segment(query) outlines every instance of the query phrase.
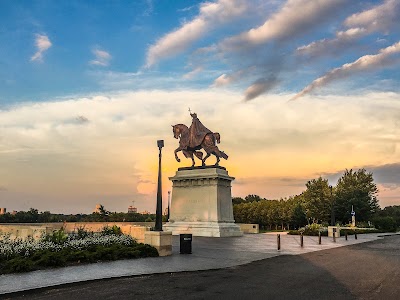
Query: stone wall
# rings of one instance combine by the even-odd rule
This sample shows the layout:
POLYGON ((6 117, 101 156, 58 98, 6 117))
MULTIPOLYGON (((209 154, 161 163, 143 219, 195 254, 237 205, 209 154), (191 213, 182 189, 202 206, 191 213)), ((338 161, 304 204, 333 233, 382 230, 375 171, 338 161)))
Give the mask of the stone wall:
POLYGON ((129 235, 135 238, 139 243, 143 243, 145 238, 145 232, 150 230, 150 228, 155 225, 151 222, 90 222, 68 222, 63 223, 24 223, 26 224, 18 223, 4 223, 0 224, 0 234, 10 234, 12 238, 20 238, 24 239, 28 237, 32 237, 37 240, 42 234, 49 234, 56 230, 60 230, 62 227, 68 233, 76 232, 80 228, 90 232, 98 232, 102 231, 104 227, 111 227, 115 225, 121 228, 122 233, 129 235))
POLYGON ((240 230, 244 233, 255 233, 253 234, 259 233, 259 224, 250 224, 238 223, 236 224, 240 226, 240 230))

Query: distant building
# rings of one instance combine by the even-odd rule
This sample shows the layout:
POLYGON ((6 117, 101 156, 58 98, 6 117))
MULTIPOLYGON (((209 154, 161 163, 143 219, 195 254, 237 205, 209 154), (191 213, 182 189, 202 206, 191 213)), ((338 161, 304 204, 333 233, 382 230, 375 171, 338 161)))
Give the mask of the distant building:
POLYGON ((18 211, 14 210, 13 210, 11 214, 14 215, 16 215, 18 211))
POLYGON ((129 206, 128 209, 128 213, 137 213, 137 208, 133 206, 129 206))
POLYGON ((6 214, 6 208, 0 208, 0 215, 2 215, 6 214))
POLYGON ((141 214, 145 215, 146 214, 150 214, 150 212, 146 210, 140 213, 141 214))
POLYGON ((100 213, 100 208, 103 206, 100 204, 96 204, 95 210, 92 212, 96 213, 100 213))

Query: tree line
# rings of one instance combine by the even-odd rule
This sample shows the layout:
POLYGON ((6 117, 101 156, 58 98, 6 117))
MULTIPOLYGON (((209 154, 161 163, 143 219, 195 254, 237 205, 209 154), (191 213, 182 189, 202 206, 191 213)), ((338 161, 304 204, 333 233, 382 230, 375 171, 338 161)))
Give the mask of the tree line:
MULTIPOLYGON (((36 209, 34 207, 27 211, 19 211, 15 214, 7 213, 0 216, 0 223, 41 223, 64 222, 155 222, 155 214, 124 213, 122 212, 110 212, 104 209, 104 208, 97 213, 87 214, 55 214, 48 211, 40 212, 36 209)), ((165 216, 163 216, 164 220, 165 216)))
POLYGON ((400 207, 388 207, 382 210, 380 209, 377 197, 378 193, 378 189, 373 179, 373 174, 363 169, 355 171, 351 170, 345 170, 335 186, 330 186, 327 179, 321 177, 307 181, 305 191, 298 195, 292 196, 286 199, 274 200, 268 200, 255 195, 249 195, 244 198, 237 197, 233 198, 233 208, 235 221, 239 223, 258 223, 262 228, 271 229, 285 229, 298 228, 310 223, 318 223, 327 225, 332 224, 347 224, 351 222, 352 207, 356 214, 357 223, 363 223, 364 225, 378 217, 388 217, 393 219, 399 227, 400 225, 400 207))

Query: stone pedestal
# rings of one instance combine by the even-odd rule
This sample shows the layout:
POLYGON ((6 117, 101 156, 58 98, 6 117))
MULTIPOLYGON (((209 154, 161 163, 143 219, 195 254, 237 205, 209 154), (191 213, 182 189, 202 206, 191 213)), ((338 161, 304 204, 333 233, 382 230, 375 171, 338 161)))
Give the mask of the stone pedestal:
POLYGON ((146 233, 145 231, 144 242, 146 244, 148 244, 156 248, 159 254, 159 256, 168 256, 172 254, 172 233, 169 231, 147 231, 146 233))
POLYGON ((340 236, 340 227, 338 226, 328 226, 328 237, 333 237, 334 233, 335 235, 335 237, 339 238, 340 236))
POLYGON ((174 177, 169 177, 173 183, 171 203, 170 218, 168 223, 164 225, 164 228, 176 235, 183 233, 189 233, 195 236, 220 237, 239 236, 243 234, 238 225, 234 223, 231 193, 231 182, 235 179, 229 175, 224 167, 206 167, 180 168, 174 177))

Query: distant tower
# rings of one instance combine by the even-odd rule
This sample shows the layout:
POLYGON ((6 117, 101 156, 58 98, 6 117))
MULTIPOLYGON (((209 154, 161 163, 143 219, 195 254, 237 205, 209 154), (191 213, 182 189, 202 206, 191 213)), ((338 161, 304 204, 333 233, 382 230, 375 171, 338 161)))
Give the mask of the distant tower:
POLYGON ((6 214, 6 208, 0 208, 0 215, 2 215, 6 214))
POLYGON ((137 213, 137 209, 134 205, 135 201, 133 199, 132 201, 132 205, 128 207, 128 213, 137 213))

